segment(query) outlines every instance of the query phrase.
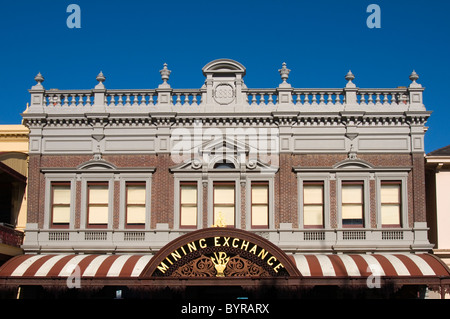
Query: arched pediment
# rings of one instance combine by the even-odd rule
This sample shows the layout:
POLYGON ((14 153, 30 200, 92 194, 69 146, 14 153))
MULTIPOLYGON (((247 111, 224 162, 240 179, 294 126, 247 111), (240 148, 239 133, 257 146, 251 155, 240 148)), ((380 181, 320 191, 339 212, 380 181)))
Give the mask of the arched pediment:
POLYGON ((141 277, 228 277, 233 278, 258 276, 273 277, 301 276, 301 275, 293 260, 286 255, 281 249, 266 239, 253 233, 238 229, 221 227, 213 227, 195 231, 179 237, 166 245, 153 257, 142 273, 141 277))
POLYGON ((205 65, 202 69, 204 75, 210 74, 221 73, 241 73, 245 75, 246 70, 244 66, 240 63, 236 61, 229 59, 219 59, 212 61, 205 65))
POLYGON ((374 167, 371 165, 367 162, 363 160, 357 159, 346 159, 334 165, 333 168, 338 169, 371 169, 374 167))
POLYGON ((84 163, 83 163, 77 167, 77 170, 115 170, 118 168, 114 165, 104 160, 91 160, 84 163))

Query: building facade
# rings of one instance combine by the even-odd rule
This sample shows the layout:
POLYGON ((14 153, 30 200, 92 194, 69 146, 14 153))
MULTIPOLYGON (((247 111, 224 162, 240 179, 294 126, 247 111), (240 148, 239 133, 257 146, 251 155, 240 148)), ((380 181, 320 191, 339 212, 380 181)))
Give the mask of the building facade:
MULTIPOLYGON (((173 89, 169 83, 170 71, 165 64, 161 72, 162 82, 156 89, 128 90, 106 88, 104 73, 98 74, 96 88, 87 90, 46 90, 43 85, 44 78, 39 73, 35 79, 37 84, 30 89, 31 105, 23 116, 25 125, 30 129, 28 215, 24 248, 29 265, 18 271, 25 261, 18 259, 3 269, 5 285, 27 272, 40 285, 50 284, 43 279, 59 265, 61 279, 71 275, 75 266, 81 266, 81 280, 87 276, 94 260, 109 260, 109 279, 121 280, 126 265, 130 268, 127 279, 134 273, 139 279, 158 277, 161 281, 147 281, 148 286, 172 286, 171 277, 188 277, 187 286, 199 284, 192 277, 207 276, 196 267, 201 257, 209 266, 208 283, 246 286, 246 279, 256 275, 291 277, 291 287, 343 284, 343 280, 350 276, 367 288, 367 278, 378 266, 382 280, 393 280, 396 284, 445 289, 449 270, 440 260, 429 254, 433 246, 429 241, 425 202, 424 144, 425 124, 430 115, 423 103, 423 89, 415 72, 410 74, 410 86, 387 89, 360 89, 354 82, 355 76, 350 72, 345 76, 346 84, 344 88, 304 89, 293 88, 288 82, 290 71, 284 63, 279 70, 281 81, 278 87, 270 89, 249 89, 245 83, 246 68, 238 62, 226 58, 207 63, 202 70, 206 80, 200 89, 173 89), (246 266, 246 271, 232 278, 239 262, 246 266), (307 278, 316 280, 318 275, 322 280, 306 283, 307 278)), ((102 276, 101 285, 111 284, 102 276)))
POLYGON ((26 224, 26 217, 27 197, 26 190, 28 171, 28 128, 22 125, 0 125, 0 264, 14 256, 23 254, 23 250, 19 247, 23 244, 24 231, 26 224))
POLYGON ((439 256, 448 264, 450 264, 450 238, 446 231, 450 222, 448 219, 450 203, 447 195, 450 184, 450 147, 447 146, 428 153, 426 157, 426 167, 427 211, 428 221, 430 228, 429 235, 430 241, 435 245, 433 250, 435 254, 439 256))

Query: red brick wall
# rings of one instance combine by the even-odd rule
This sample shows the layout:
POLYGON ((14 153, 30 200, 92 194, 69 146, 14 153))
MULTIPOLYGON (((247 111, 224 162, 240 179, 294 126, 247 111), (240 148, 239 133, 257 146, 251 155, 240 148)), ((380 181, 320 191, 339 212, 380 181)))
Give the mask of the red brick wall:
MULTIPOLYGON (((280 168, 274 179, 274 193, 275 227, 279 227, 279 223, 292 223, 294 228, 298 227, 297 177, 292 168, 297 166, 310 167, 330 167, 347 158, 347 154, 302 154, 298 155, 286 154, 280 154, 279 162, 280 168)), ((105 155, 103 159, 119 167, 157 167, 152 177, 151 228, 156 227, 156 223, 168 223, 169 227, 173 227, 174 218, 173 214, 174 184, 173 174, 168 169, 176 164, 171 160, 170 154, 161 154, 157 155, 105 155)), ((412 166, 413 170, 408 177, 408 194, 409 220, 410 226, 415 221, 426 221, 425 204, 425 185, 424 162, 423 154, 358 154, 358 158, 366 161, 373 166, 386 167, 398 167, 412 166)), ((84 155, 50 156, 30 155, 29 161, 28 198, 28 222, 33 223, 38 222, 41 228, 44 220, 44 177, 40 172, 40 168, 58 167, 75 168, 81 164, 92 159, 92 156, 84 155)), ((336 206, 336 181, 330 180, 330 227, 337 227, 336 206)), ((114 185, 115 200, 114 205, 114 228, 119 226, 119 182, 115 180, 114 185)), ((245 191, 241 189, 241 219, 235 222, 245 227, 249 212, 246 212, 245 198, 245 191)), ((81 206, 81 183, 77 181, 76 210, 75 223, 76 227, 80 227, 80 218, 79 213, 81 206)), ((207 211, 208 207, 207 188, 202 186, 203 194, 203 227, 207 227, 207 211)), ((374 196, 370 203, 371 212, 370 225, 375 227, 375 216, 376 204, 374 196)), ((375 184, 372 180, 369 185, 372 194, 374 194, 375 184)))

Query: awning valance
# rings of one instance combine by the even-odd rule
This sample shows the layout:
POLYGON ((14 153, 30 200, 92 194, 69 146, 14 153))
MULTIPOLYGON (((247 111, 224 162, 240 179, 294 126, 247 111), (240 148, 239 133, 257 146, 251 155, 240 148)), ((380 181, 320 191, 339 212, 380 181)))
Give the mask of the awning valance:
MULTIPOLYGON (((440 259, 433 255, 424 253, 425 254, 295 254, 290 257, 294 259, 301 276, 295 279, 321 279, 346 278, 363 279, 373 275, 382 278, 431 278, 450 279, 450 270, 440 259)), ((145 279, 145 271, 151 262, 153 255, 102 255, 92 254, 74 255, 53 254, 51 255, 23 255, 14 257, 0 267, 0 282, 5 283, 9 280, 30 278, 37 279, 64 279, 78 272, 81 279, 145 279)), ((153 278, 152 282, 157 283, 157 278, 153 278)), ((239 279, 231 277, 227 279, 239 279)))
POLYGON ((294 258, 302 276, 307 277, 366 277, 370 276, 391 277, 407 276, 410 277, 448 277, 450 273, 446 265, 433 255, 429 254, 414 254, 409 253, 405 254, 317 254, 305 255, 295 254, 294 258))
POLYGON ((91 254, 77 255, 73 254, 69 255, 22 255, 13 258, 0 267, 0 278, 15 278, 19 277, 24 278, 53 278, 57 277, 66 278, 70 276, 75 272, 78 272, 82 278, 108 277, 113 278, 135 278, 140 276, 142 271, 152 257, 152 255, 97 255, 91 254))

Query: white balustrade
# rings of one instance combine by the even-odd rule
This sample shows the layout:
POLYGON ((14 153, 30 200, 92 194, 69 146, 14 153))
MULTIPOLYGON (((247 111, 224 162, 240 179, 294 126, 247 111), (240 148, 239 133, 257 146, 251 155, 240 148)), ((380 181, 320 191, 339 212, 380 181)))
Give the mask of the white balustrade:
POLYGON ((248 104, 248 105, 253 106, 259 105, 260 106, 270 106, 275 105, 278 97, 277 93, 275 89, 252 89, 247 92, 246 96, 246 100, 248 104))
POLYGON ((107 90, 105 95, 105 99, 104 104, 110 106, 129 106, 133 107, 142 106, 151 106, 156 104, 157 96, 157 92, 154 90, 107 90))
POLYGON ((292 94, 293 98, 293 104, 298 106, 301 105, 305 106, 322 105, 343 105, 345 100, 345 92, 341 89, 294 89, 292 94))
MULTIPOLYGON (((313 89, 293 88, 286 82, 290 71, 283 63, 283 68, 279 70, 283 80, 278 88, 260 89, 249 89, 245 86, 241 91, 236 88, 229 88, 227 92, 231 93, 229 104, 234 99, 239 102, 241 97, 234 94, 243 94, 243 102, 251 108, 256 107, 273 106, 281 104, 291 105, 294 109, 298 107, 331 106, 340 106, 344 109, 346 104, 353 106, 368 107, 402 107, 406 105, 415 104, 416 109, 421 107, 422 95, 422 87, 415 82, 419 77, 414 72, 409 79, 414 82, 408 87, 402 87, 387 89, 360 89, 352 82, 356 77, 350 72, 344 77, 348 82, 344 88, 333 88, 329 89, 323 88, 313 89), (282 91, 283 95, 283 103, 278 98, 282 91)), ((41 105, 45 107, 57 107, 70 108, 96 106, 121 107, 142 107, 164 105, 162 106, 193 107, 199 106, 206 102, 206 97, 211 95, 211 88, 205 86, 200 89, 172 89, 168 83, 170 72, 166 64, 161 72, 164 83, 155 89, 130 90, 106 89, 103 83, 106 79, 101 71, 97 78, 98 83, 93 90, 61 90, 55 89, 45 90, 41 83, 45 80, 40 73, 34 78, 38 84, 32 87, 33 101, 40 101, 32 105, 41 105)), ((219 103, 213 96, 218 92, 212 91, 213 99, 207 103, 219 103)))
POLYGON ((180 106, 188 106, 186 105, 195 106, 199 106, 203 102, 202 97, 202 93, 200 90, 194 89, 192 90, 173 90, 172 95, 172 99, 173 105, 180 106))
POLYGON ((67 107, 71 106, 74 107, 89 106, 93 104, 94 100, 94 96, 91 90, 69 90, 65 91, 52 89, 45 92, 44 95, 44 106, 53 107, 60 107, 62 106, 67 107))
POLYGON ((359 89, 357 93, 357 98, 360 105, 371 106, 400 106, 409 103, 409 94, 406 88, 400 88, 396 89, 359 89))

